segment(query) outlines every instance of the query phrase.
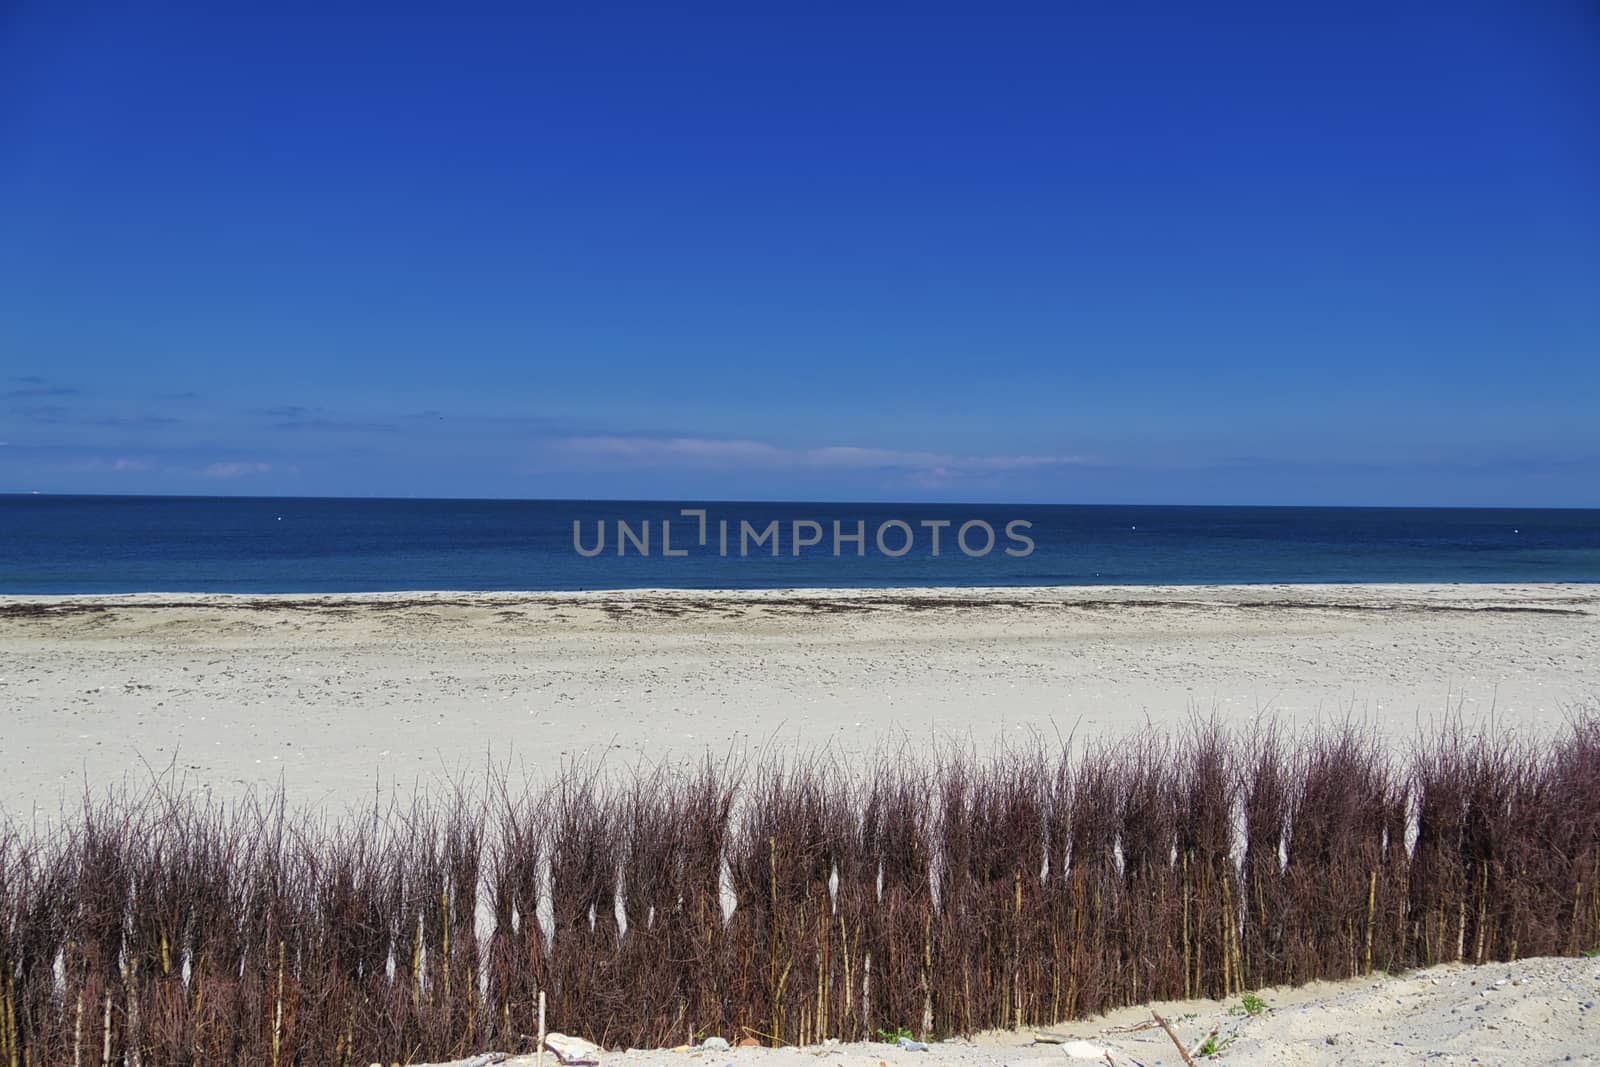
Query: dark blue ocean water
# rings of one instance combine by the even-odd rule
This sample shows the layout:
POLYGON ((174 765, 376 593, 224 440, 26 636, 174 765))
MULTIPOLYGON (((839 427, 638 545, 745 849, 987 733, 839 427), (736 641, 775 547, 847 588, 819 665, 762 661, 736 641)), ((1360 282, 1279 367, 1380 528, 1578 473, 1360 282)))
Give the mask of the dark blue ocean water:
MULTIPOLYGON (((1600 581, 1600 510, 1544 510, 1073 506, 772 504, 241 498, 0 496, 0 594, 156 591, 301 592, 416 590, 558 590, 647 587, 726 588, 833 586, 1391 582, 1600 581), (991 551, 973 558, 956 544, 957 528, 967 522, 988 523, 997 537, 991 551), (741 522, 758 532, 777 521, 780 555, 770 556, 771 542, 738 550, 741 522), (629 544, 617 555, 616 521, 650 529, 650 555, 629 544), (793 552, 794 522, 816 521, 822 541, 793 552), (598 522, 606 529, 605 551, 587 559, 574 550, 573 521, 578 520, 585 549, 594 549, 598 522), (1033 551, 1019 556, 1023 543, 1006 537, 1006 524, 1026 520, 1033 551), (863 524, 864 553, 846 540, 834 556, 833 522, 848 536, 863 524), (896 518, 906 525, 885 527, 886 548, 895 553, 913 535, 907 554, 886 557, 875 542, 879 525, 896 518), (707 544, 699 545, 699 519, 679 515, 684 506, 707 509, 707 544), (661 522, 671 522, 672 548, 686 556, 662 556, 661 522), (932 555, 930 523, 943 522, 939 556, 932 555), (719 521, 729 522, 728 555, 719 554, 719 521)), ((968 528, 967 546, 976 554, 986 543, 982 525, 968 528)))

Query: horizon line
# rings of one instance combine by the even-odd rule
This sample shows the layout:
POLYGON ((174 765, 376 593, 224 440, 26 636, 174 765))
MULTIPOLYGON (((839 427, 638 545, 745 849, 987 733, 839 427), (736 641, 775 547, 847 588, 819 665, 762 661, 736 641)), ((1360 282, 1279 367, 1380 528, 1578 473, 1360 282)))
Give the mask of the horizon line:
POLYGON ((674 498, 634 497, 510 497, 357 495, 339 494, 279 494, 75 492, 0 490, 0 499, 13 498, 190 500, 335 501, 535 504, 633 504, 667 506, 680 505, 787 505, 869 507, 980 507, 1107 508, 1217 508, 1267 510, 1462 511, 1600 511, 1600 505, 1499 504, 1332 504, 1194 503, 1141 503, 1092 501, 1058 502, 1004 500, 832 500, 680 497, 674 498))

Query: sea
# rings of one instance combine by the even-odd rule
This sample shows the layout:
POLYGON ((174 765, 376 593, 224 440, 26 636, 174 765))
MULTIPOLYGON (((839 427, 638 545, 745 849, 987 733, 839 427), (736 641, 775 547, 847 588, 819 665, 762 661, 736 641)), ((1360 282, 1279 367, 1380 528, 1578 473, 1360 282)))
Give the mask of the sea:
POLYGON ((1103 584, 1600 582, 1600 509, 1519 509, 777 503, 0 495, 0 594, 82 594, 144 592, 313 593, 427 590, 582 590, 646 588, 948 587, 1103 584))

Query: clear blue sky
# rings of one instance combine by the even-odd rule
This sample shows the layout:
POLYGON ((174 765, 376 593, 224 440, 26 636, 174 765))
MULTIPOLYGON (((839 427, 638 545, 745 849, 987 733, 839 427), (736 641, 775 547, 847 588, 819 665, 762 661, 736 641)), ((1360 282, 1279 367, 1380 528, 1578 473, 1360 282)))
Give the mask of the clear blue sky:
POLYGON ((208 15, 198 6, 10 2, 0 27, 0 489, 110 492, 1600 506, 1600 12, 1579 2, 1397 8, 1391 5, 1181 5, 1203 15, 1024 17, 665 17, 618 11, 595 17, 208 15))

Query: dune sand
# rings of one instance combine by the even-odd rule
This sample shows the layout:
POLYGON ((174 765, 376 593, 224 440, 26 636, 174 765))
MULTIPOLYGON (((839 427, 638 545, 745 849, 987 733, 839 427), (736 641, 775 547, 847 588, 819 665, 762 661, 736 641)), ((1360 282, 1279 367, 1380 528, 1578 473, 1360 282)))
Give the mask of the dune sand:
POLYGON ((719 1053, 630 1053, 603 1058, 604 1067, 811 1067, 1036 1067, 1090 1063, 1152 1067, 1184 1064, 1173 1040, 1151 1022, 1158 1011, 1197 1063, 1217 1062, 1247 1067, 1380 1067, 1403 1064, 1456 1066, 1600 1063, 1600 959, 1540 959, 1481 967, 1443 966, 1396 977, 1385 976, 1261 991, 1264 1011, 1247 1015, 1241 1000, 1168 1002, 1119 1010, 1107 1016, 1064 1024, 1049 1031, 1050 1043, 1037 1042, 1035 1032, 991 1032, 933 1045, 928 1052, 905 1051, 887 1044, 852 1044, 806 1049, 735 1049, 719 1053), (1199 1054, 1209 1037, 1218 1049, 1215 1060, 1199 1054))
POLYGON ((0 598, 0 745, 9 757, 0 806, 14 816, 75 803, 85 787, 173 770, 190 786, 224 792, 283 782, 295 803, 340 805, 370 799, 374 790, 480 771, 488 759, 539 776, 581 756, 625 764, 770 744, 830 745, 850 754, 902 739, 968 738, 979 747, 1034 736, 1118 734, 1147 722, 1174 724, 1196 711, 1240 722, 1267 711, 1296 726, 1356 714, 1400 739, 1453 711, 1521 728, 1557 726, 1568 709, 1600 697, 1600 586, 1361 586, 1293 586, 491 594, 437 593, 278 597, 156 594, 108 597, 0 598))
MULTIPOLYGON (((1600 1063, 1600 959, 1543 959, 1481 966, 1445 965, 1400 976, 1380 976, 1261 991, 1248 1008, 1243 1000, 1163 1002, 1060 1025, 1048 1031, 992 1032, 932 1044, 925 1052, 885 1043, 833 1043, 813 1047, 645 1050, 601 1054, 602 1067, 1067 1067, 1075 1063, 1133 1067, 1183 1067, 1185 1053, 1196 1064, 1217 1062, 1245 1067, 1378 1067, 1419 1064, 1449 1067, 1600 1063), (1171 1028, 1171 1035, 1157 1025, 1156 1014, 1171 1028)), ((501 1060, 502 1067, 536 1067, 538 1057, 528 1052, 501 1060)), ((478 1057, 439 1067, 484 1067, 493 1060, 478 1057)), ((548 1053, 543 1062, 560 1067, 548 1053)))

